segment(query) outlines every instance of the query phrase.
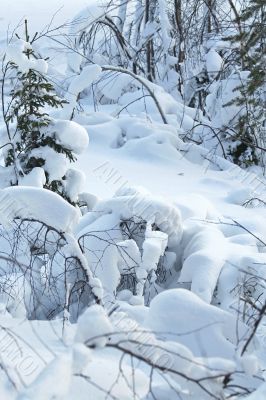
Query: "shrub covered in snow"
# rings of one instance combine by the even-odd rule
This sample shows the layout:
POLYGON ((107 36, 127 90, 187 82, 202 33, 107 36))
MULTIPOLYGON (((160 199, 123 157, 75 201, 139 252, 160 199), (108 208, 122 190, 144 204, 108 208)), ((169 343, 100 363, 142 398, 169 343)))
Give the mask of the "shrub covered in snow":
POLYGON ((143 294, 147 305, 163 283, 176 262, 174 253, 181 239, 182 233, 182 225, 179 210, 172 205, 151 196, 148 192, 133 188, 125 188, 119 190, 111 200, 98 202, 91 213, 85 214, 80 222, 78 230, 79 243, 84 250, 93 273, 102 281, 104 290, 114 295, 121 290, 130 289, 133 296, 131 301, 141 301, 143 294))
POLYGON ((79 219, 78 211, 57 195, 45 189, 17 187, 3 189, 4 196, 1 200, 6 202, 9 212, 8 216, 10 224, 1 226, 0 238, 1 258, 0 298, 2 306, 14 317, 26 317, 30 319, 50 319, 63 314, 66 310, 71 319, 75 320, 84 307, 95 301, 99 292, 94 294, 93 288, 98 282, 93 282, 91 273, 87 263, 72 233, 73 228, 79 219))
POLYGON ((76 161, 76 154, 80 154, 88 146, 88 136, 86 131, 83 127, 72 121, 52 119, 47 112, 47 106, 51 109, 61 107, 68 102, 61 99, 55 94, 53 86, 45 75, 47 71, 47 64, 45 60, 37 58, 28 39, 26 42, 18 40, 8 46, 6 54, 7 62, 5 66, 7 72, 10 68, 16 75, 16 84, 12 89, 7 104, 3 104, 4 110, 4 120, 7 127, 3 133, 6 139, 2 138, 4 142, 4 164, 8 167, 9 181, 10 185, 29 185, 47 188, 59 194, 73 204, 77 203, 78 195, 82 190, 80 174, 67 173, 70 163, 76 161), (70 190, 69 179, 73 185, 70 190), (12 172, 9 168, 14 167, 12 172))

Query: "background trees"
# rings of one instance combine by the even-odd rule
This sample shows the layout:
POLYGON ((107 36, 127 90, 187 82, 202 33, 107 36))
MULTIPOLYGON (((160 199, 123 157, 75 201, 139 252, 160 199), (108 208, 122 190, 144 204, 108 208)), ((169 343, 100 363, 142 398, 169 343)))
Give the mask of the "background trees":
POLYGON ((233 128, 234 132, 232 136, 233 141, 238 142, 232 151, 233 158, 236 163, 243 163, 247 165, 258 164, 263 160, 265 146, 265 111, 266 107, 265 96, 265 80, 266 74, 265 67, 266 29, 265 24, 266 20, 265 13, 265 3, 260 0, 251 0, 237 18, 239 28, 237 33, 229 38, 233 44, 237 46, 235 60, 239 68, 248 72, 247 78, 238 86, 239 94, 230 104, 235 104, 241 108, 240 114, 233 128))
MULTIPOLYGON (((219 154, 244 167, 255 165, 263 166, 265 149, 264 140, 265 133, 263 112, 265 105, 265 70, 264 66, 265 38, 265 6, 262 1, 253 1, 248 3, 229 0, 225 3, 218 0, 192 2, 184 0, 150 0, 114 1, 109 2, 101 16, 92 20, 86 27, 79 30, 78 39, 75 43, 76 49, 82 53, 87 61, 105 65, 118 66, 161 86, 177 100, 187 106, 195 108, 206 118, 204 129, 193 128, 193 132, 186 132, 186 139, 192 139, 204 143, 207 147, 211 145, 220 148, 219 141, 224 148, 219 154), (97 42, 97 56, 92 50, 97 42)), ((113 73, 111 78, 106 76, 102 84, 98 85, 100 102, 110 102, 105 87, 109 80, 115 81, 116 77, 113 73)))

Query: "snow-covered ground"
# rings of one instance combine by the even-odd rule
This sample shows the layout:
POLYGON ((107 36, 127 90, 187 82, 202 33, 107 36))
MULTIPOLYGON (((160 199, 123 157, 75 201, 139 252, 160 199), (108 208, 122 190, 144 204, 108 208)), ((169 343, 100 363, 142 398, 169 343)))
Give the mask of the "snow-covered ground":
MULTIPOLYGON (((98 305, 90 306, 79 319, 77 324, 63 323, 61 317, 53 321, 28 321, 21 310, 14 318, 15 305, 0 310, 0 366, 4 366, 0 376, 0 399, 7 400, 99 400, 110 399, 133 400, 195 399, 224 398, 223 389, 226 377, 232 380, 232 387, 228 386, 226 395, 234 394, 241 386, 238 399, 263 400, 266 396, 266 386, 263 375, 266 363, 266 321, 262 320, 257 337, 253 339, 242 354, 252 330, 252 312, 245 296, 249 293, 250 298, 265 303, 266 225, 266 209, 261 204, 251 205, 254 197, 266 198, 265 181, 254 174, 246 172, 221 158, 215 157, 202 147, 181 141, 182 126, 192 122, 192 109, 185 109, 182 116, 182 104, 162 94, 160 99, 170 124, 164 125, 152 103, 152 110, 148 116, 143 112, 141 101, 124 111, 123 104, 104 105, 97 111, 83 100, 84 111, 74 119, 87 130, 90 144, 74 165, 84 173, 86 181, 83 189, 90 211, 81 217, 77 216, 72 206, 64 207, 58 200, 42 221, 48 224, 60 213, 65 225, 54 228, 68 232, 66 248, 71 242, 72 233, 84 243, 84 252, 94 277, 101 281, 106 312, 98 305), (137 280, 135 293, 121 287, 116 298, 113 298, 122 276, 130 275, 125 266, 134 271, 137 280), (142 234, 125 234, 127 227, 120 227, 124 220, 137 225, 140 219, 145 226, 142 234), (161 281, 155 281, 155 273, 159 263, 164 272, 161 281)), ((5 1, 2 7, 3 17, 1 31, 9 21, 14 25, 25 13, 32 22, 33 31, 49 22, 52 14, 63 4, 64 8, 56 17, 60 21, 73 17, 89 1, 79 0, 35 2, 28 0, 19 0, 11 17, 10 8, 15 2, 5 1)), ((17 197, 14 189, 6 189, 18 199, 20 195, 24 203, 34 204, 40 189, 23 189, 17 197)), ((79 148, 81 143, 69 136, 69 146, 79 148)), ((14 298, 22 293, 17 280, 14 298)), ((100 291, 95 280, 94 293, 100 291)), ((46 197, 39 206, 45 209, 46 197)), ((36 211, 33 206, 30 216, 36 211)))

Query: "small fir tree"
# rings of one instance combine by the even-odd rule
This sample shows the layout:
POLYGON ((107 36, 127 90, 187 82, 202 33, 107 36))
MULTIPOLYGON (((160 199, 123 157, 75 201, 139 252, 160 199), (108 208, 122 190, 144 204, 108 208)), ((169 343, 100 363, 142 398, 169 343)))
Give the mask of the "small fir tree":
MULTIPOLYGON (((69 201, 64 191, 63 176, 61 180, 51 180, 48 172, 45 167, 46 162, 45 157, 37 157, 32 154, 33 150, 48 147, 52 149, 57 153, 61 153, 71 162, 75 161, 75 157, 72 151, 56 141, 56 136, 52 133, 52 120, 47 112, 47 108, 60 108, 67 102, 59 98, 55 92, 53 86, 41 72, 32 68, 25 72, 20 71, 19 67, 12 62, 12 67, 16 74, 17 82, 14 88, 11 92, 11 105, 5 121, 9 124, 11 122, 16 124, 13 146, 5 153, 5 166, 19 165, 18 172, 20 176, 27 175, 36 167, 42 167, 45 173, 46 181, 44 187, 53 191, 59 194, 69 201)), ((30 45, 27 45, 24 53, 29 59, 37 59, 30 45)), ((26 37, 28 42, 28 36, 26 32, 26 37)))

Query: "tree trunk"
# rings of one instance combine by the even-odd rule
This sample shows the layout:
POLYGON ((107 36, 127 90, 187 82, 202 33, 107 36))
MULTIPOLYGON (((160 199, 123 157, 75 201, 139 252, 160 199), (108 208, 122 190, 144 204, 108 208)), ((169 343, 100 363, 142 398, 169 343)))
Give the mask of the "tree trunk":
MULTIPOLYGON (((151 81, 151 82, 154 81, 155 77, 154 48, 153 39, 151 38, 147 43, 146 49, 147 71, 147 79, 151 81)), ((146 26, 148 22, 153 22, 154 18, 154 13, 155 9, 154 2, 156 0, 146 0, 145 5, 145 24, 146 26)))

